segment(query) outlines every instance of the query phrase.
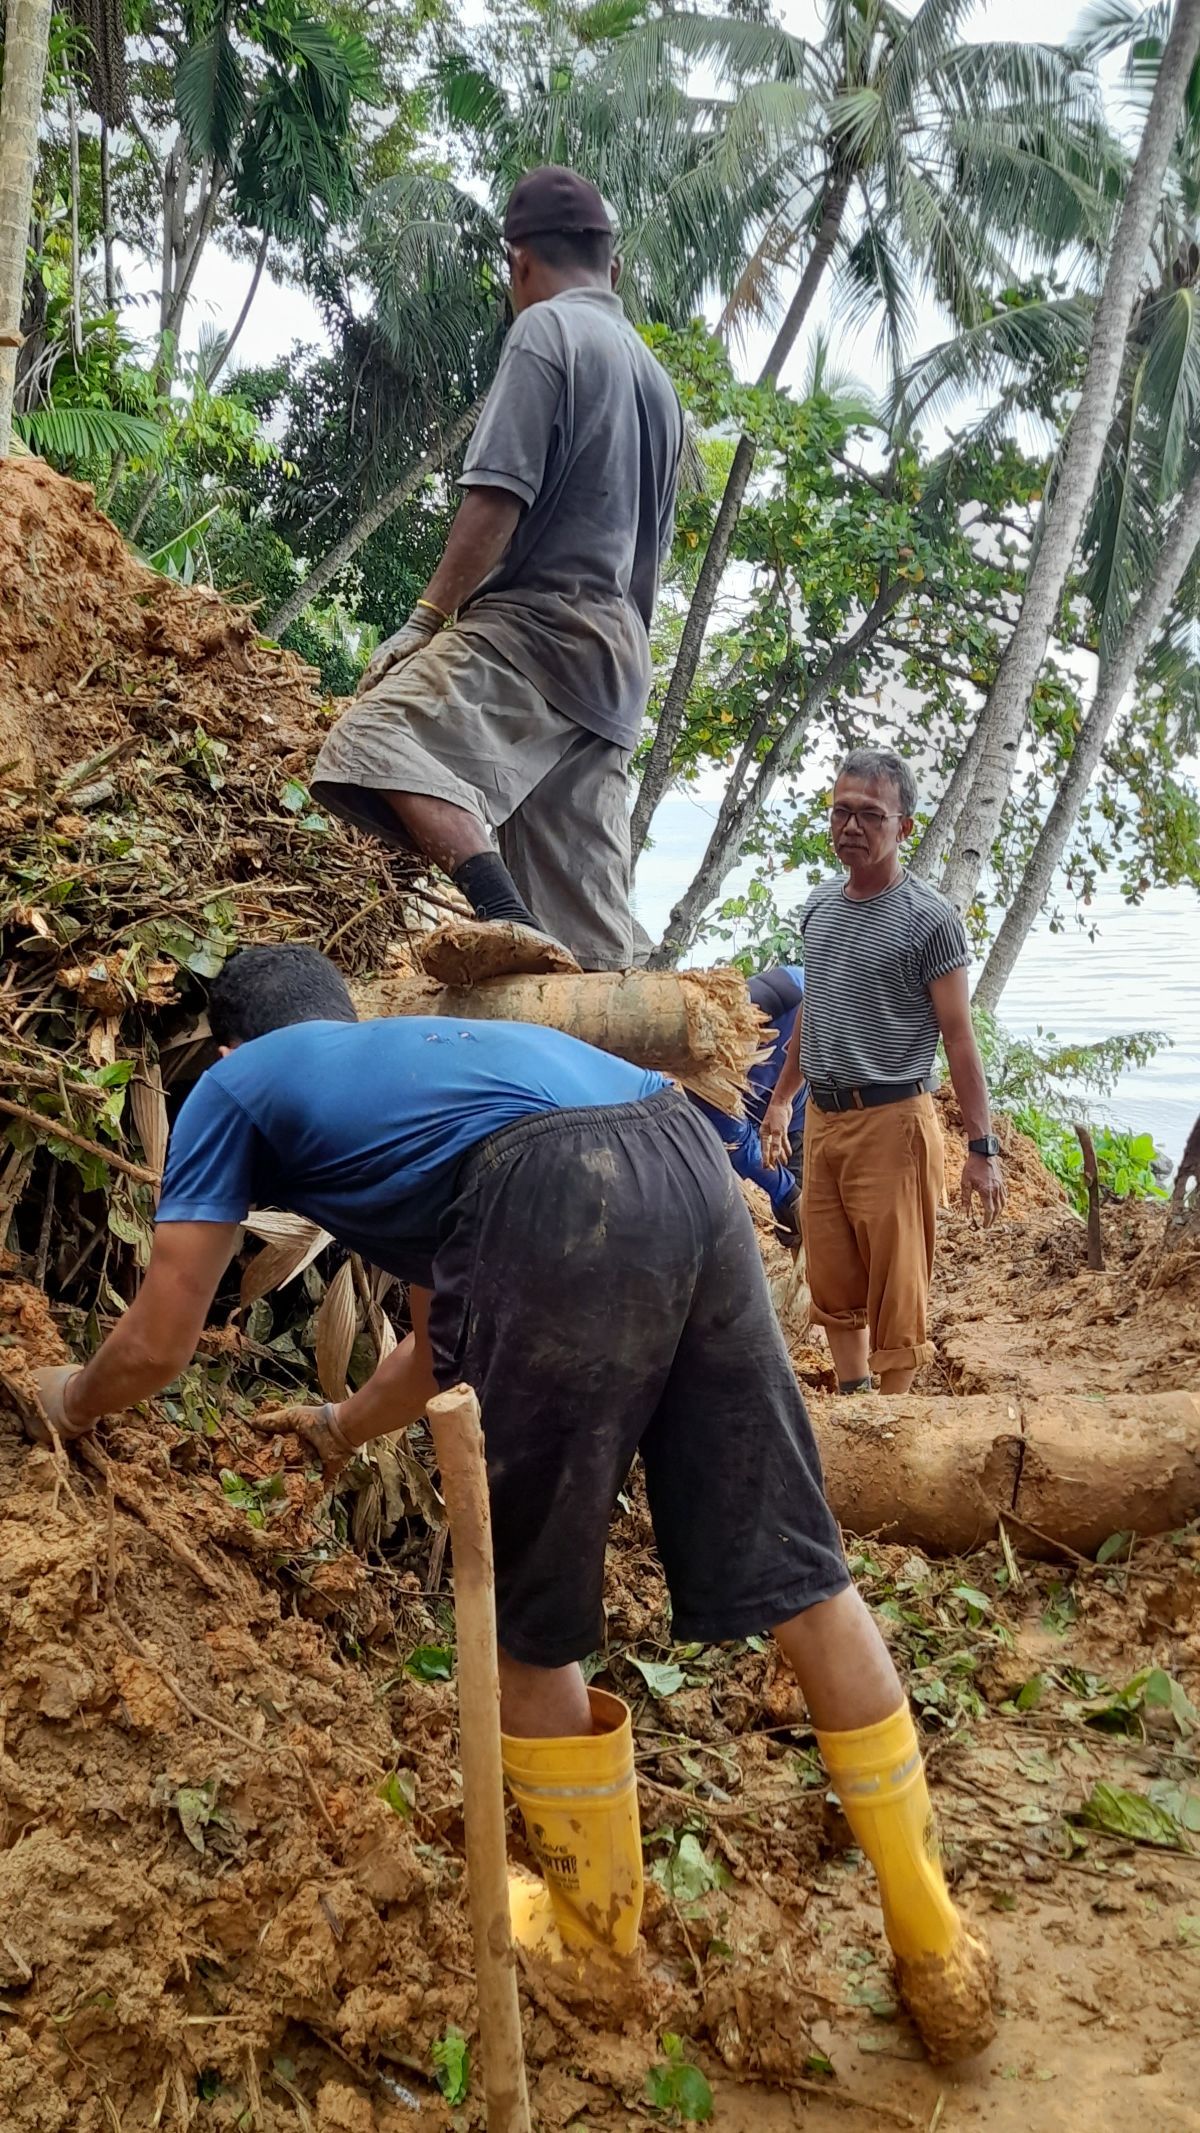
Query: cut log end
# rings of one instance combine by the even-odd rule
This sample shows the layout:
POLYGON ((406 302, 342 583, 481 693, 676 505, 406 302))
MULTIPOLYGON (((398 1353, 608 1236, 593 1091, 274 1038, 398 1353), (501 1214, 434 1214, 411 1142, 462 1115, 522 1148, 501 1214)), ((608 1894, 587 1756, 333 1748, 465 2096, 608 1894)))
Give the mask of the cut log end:
POLYGON ((414 953, 424 973, 442 985, 465 987, 498 978, 545 974, 580 974, 577 961, 560 943, 522 924, 462 919, 446 923, 421 940, 414 953))

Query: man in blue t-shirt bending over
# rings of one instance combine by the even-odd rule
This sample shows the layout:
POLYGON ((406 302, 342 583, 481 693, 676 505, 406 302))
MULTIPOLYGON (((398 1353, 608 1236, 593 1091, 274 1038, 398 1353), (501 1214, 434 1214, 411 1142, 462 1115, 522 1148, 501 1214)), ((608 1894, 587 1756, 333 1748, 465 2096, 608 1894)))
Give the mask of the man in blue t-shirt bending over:
POLYGON ((139 1294, 87 1367, 38 1374, 45 1414, 68 1439, 163 1388, 188 1364, 250 1208, 284 1205, 409 1284, 413 1331, 361 1390, 322 1416, 326 1460, 416 1420, 435 1390, 469 1380, 482 1401, 493 1524, 506 1768, 546 1880, 518 1887, 518 1935, 563 1960, 580 1948, 632 1955, 641 1907, 641 1855, 628 1714, 615 1698, 586 1687, 580 1663, 604 1643, 602 1592, 607 1525, 635 1453, 640 1451, 678 1639, 715 1643, 771 1629, 797 1675, 848 1820, 879 1873, 885 1920, 915 2016, 940 2057, 975 2049, 991 2035, 988 1956, 954 1911, 933 1849, 931 1813, 911 1717, 887 1650, 852 1584, 823 1490, 814 1436, 773 1313, 748 1213, 716 1135, 664 1080, 547 1028, 418 1017, 359 1022, 340 973, 313 949, 282 945, 242 951, 213 985, 209 1019, 222 1055, 186 1100, 172 1137, 152 1256, 139 1294))

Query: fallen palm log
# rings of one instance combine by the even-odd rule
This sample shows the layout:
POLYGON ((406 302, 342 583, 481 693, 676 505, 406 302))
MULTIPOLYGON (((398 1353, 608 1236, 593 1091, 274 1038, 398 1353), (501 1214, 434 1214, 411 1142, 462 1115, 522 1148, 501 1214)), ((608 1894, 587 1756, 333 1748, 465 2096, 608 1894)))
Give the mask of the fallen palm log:
POLYGON ((1089 1556, 1117 1531, 1146 1535, 1173 1530, 1200 1516, 1200 1395, 1184 1390, 1130 1395, 1021 1398, 998 1396, 840 1400, 814 1412, 829 1498, 842 1524, 852 1533, 908 1544, 934 1554, 961 1553, 997 1537, 1002 1520, 1011 1522, 1028 1553, 1062 1550, 1089 1556))
POLYGON ((695 1094, 734 1116, 740 1116, 747 1070, 761 1050, 766 1021, 749 998, 743 976, 733 968, 699 972, 630 972, 536 975, 491 978, 468 987, 447 987, 417 975, 352 986, 359 1012, 368 1016, 430 1014, 457 1019, 511 1020, 553 1027, 613 1054, 672 1076, 695 1094))

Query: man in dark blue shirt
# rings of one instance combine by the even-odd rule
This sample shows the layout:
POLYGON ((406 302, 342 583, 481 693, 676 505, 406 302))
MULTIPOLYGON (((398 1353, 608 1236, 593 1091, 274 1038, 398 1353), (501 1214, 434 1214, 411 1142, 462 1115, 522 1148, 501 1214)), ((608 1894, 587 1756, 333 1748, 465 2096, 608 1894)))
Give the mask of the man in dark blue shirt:
POLYGON ((542 1948, 634 1953, 641 1907, 641 1856, 629 1715, 615 1698, 586 1687, 580 1663, 604 1643, 602 1593, 607 1527, 634 1455, 640 1452, 679 1640, 715 1643, 771 1629, 796 1672, 849 1820, 880 1877, 885 1920, 917 2018, 942 2056, 974 2049, 991 2035, 987 1956, 954 1911, 931 1842, 931 1813, 911 1717, 885 1645, 852 1585, 822 1486, 815 1438, 775 1320, 748 1213, 715 1135, 663 1079, 546 1028, 410 1017, 359 1024, 341 975, 314 950, 291 946, 244 950, 212 987, 210 1022, 222 1055, 185 1102, 172 1137, 152 1256, 139 1295, 85 1368, 39 1373, 43 1409, 65 1438, 164 1388, 189 1361, 251 1206, 277 1203, 309 1215, 345 1244, 409 1282, 413 1331, 361 1390, 325 1417, 326 1443, 343 1452, 418 1419, 434 1391, 468 1380, 482 1401, 493 1525, 506 1769, 546 1878, 513 1907, 521 1936, 542 1948))
POLYGON ((771 1023, 767 1053, 750 1068, 744 1117, 737 1119, 696 1097, 692 1099, 719 1132, 736 1174, 759 1187, 768 1197, 781 1241, 797 1247, 800 1241, 799 1211, 803 1116, 808 1090, 803 1084, 794 1098, 791 1113, 791 1162, 768 1165, 759 1136, 762 1120, 788 1056, 788 1045, 803 1001, 804 977, 802 966, 774 966, 749 978, 747 989, 752 1000, 771 1023))

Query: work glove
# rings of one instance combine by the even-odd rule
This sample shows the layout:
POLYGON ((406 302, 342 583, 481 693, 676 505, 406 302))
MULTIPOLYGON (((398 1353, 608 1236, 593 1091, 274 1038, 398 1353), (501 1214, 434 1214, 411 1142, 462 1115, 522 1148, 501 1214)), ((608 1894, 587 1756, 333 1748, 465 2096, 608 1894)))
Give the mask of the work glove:
POLYGON ((357 695, 361 697, 376 688, 393 669, 427 646, 431 640, 445 626, 445 618, 432 608, 418 604, 413 609, 402 628, 380 644, 375 651, 358 684, 357 695))
POLYGON ((338 1423, 336 1406, 330 1402, 319 1406, 294 1405, 260 1411, 253 1416, 254 1426, 261 1431, 273 1433, 295 1433, 320 1463, 324 1482, 329 1487, 357 1449, 344 1436, 338 1423))
POLYGON ((48 1446, 52 1443, 49 1423, 63 1443, 72 1441, 90 1433, 95 1424, 73 1422, 68 1419, 65 1404, 66 1387, 84 1366, 73 1364, 65 1366, 45 1366, 35 1369, 32 1374, 42 1416, 27 1407, 23 1417, 26 1432, 33 1441, 48 1446))

